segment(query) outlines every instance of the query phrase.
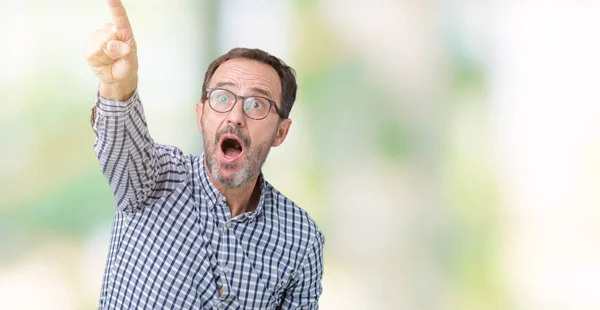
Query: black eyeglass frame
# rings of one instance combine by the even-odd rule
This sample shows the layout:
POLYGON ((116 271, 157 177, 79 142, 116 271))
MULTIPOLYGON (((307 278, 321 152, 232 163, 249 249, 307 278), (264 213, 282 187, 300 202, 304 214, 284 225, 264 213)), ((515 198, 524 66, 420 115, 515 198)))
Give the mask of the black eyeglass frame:
POLYGON ((272 106, 278 114, 282 119, 285 119, 281 111, 277 106, 276 102, 268 98, 260 96, 240 96, 227 89, 216 87, 218 88, 206 88, 207 95, 206 99, 209 105, 214 112, 221 113, 228 113, 234 108, 237 103, 239 99, 242 99, 242 104, 248 98, 261 98, 267 100, 269 103, 269 109, 264 117, 260 118, 254 118, 248 115, 244 109, 242 108, 244 115, 251 119, 257 120, 261 120, 266 118, 269 114, 272 106), (233 104, 229 110, 225 111, 218 111, 212 107, 210 101, 210 97, 213 91, 218 90, 226 91, 234 95, 235 100, 233 104))

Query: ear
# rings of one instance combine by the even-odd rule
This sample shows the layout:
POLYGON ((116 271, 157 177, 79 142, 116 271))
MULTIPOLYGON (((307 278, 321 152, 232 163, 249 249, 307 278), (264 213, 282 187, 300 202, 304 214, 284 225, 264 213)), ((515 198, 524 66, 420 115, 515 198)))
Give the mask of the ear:
POLYGON ((204 131, 202 129, 202 119, 204 103, 202 101, 198 101, 200 102, 197 102, 196 106, 197 124, 200 131, 200 132, 204 131))
POLYGON ((279 123, 276 136, 272 144, 273 147, 276 147, 283 143, 288 133, 290 126, 291 128, 292 120, 288 118, 283 120, 279 123))

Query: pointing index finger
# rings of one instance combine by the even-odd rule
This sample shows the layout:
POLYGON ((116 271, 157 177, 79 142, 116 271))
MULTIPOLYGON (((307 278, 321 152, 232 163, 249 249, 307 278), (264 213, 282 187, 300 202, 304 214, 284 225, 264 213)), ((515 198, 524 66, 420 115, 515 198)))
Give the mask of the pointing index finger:
POLYGON ((114 24, 117 30, 126 30, 131 31, 131 26, 125 9, 121 1, 122 0, 106 0, 110 10, 113 17, 114 24))

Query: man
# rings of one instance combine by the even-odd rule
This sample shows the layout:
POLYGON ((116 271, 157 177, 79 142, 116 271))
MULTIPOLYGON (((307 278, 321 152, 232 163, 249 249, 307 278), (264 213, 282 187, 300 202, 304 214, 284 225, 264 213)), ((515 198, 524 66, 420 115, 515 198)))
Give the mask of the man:
POLYGON ((94 148, 104 174, 113 190, 117 207, 100 299, 100 309, 318 309, 318 299, 321 293, 323 236, 312 219, 300 208, 265 181, 260 171, 271 147, 282 144, 292 123, 288 116, 294 102, 297 88, 293 70, 277 58, 259 50, 234 49, 214 61, 209 67, 205 77, 202 99, 196 106, 197 120, 204 139, 204 155, 185 157, 179 149, 155 143, 149 135, 137 89, 137 49, 130 23, 120 0, 107 0, 114 22, 95 32, 85 45, 85 58, 101 82, 92 115, 93 128, 96 134, 94 148))

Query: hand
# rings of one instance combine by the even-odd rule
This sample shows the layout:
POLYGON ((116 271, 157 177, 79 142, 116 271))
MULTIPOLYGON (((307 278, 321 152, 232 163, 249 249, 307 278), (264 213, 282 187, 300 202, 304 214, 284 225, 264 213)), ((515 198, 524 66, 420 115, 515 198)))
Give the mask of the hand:
POLYGON ((136 44, 128 17, 124 8, 120 0, 106 0, 110 9, 113 19, 113 24, 108 23, 101 29, 96 30, 93 34, 86 42, 84 50, 85 58, 92 69, 100 80, 100 95, 106 98, 124 101, 130 98, 133 94, 137 86, 138 62, 136 44))

